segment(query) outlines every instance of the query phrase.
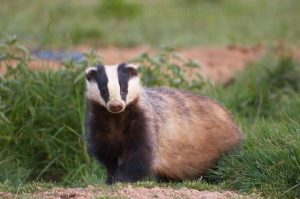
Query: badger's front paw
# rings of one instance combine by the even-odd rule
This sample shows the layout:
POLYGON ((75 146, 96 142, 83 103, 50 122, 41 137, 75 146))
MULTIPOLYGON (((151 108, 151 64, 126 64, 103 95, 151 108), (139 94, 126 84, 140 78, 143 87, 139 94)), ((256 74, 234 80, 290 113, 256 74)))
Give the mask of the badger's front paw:
POLYGON ((105 182, 105 184, 110 185, 114 184, 115 182, 111 177, 109 180, 108 178, 105 182))

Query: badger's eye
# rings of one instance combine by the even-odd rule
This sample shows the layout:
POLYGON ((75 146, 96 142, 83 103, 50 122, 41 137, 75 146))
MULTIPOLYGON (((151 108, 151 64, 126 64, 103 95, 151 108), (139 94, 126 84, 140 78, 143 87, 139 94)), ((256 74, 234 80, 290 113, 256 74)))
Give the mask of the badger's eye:
POLYGON ((106 95, 108 92, 106 88, 102 88, 104 89, 101 89, 101 94, 106 95))
POLYGON ((121 87, 121 91, 124 93, 128 92, 127 91, 127 89, 125 87, 121 87))

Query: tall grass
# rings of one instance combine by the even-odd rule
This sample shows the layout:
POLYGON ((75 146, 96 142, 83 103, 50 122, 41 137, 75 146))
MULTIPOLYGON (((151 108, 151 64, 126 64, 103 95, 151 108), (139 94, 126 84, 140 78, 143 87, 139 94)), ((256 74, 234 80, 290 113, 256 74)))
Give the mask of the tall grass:
POLYGON ((264 196, 272 196, 276 198, 300 198, 300 129, 299 123, 290 124, 282 123, 268 122, 261 120, 255 123, 254 127, 248 131, 248 137, 245 142, 240 151, 234 153, 226 157, 219 163, 218 170, 212 172, 210 178, 223 182, 225 181, 228 187, 247 192, 256 192, 261 194, 264 196))
POLYGON ((300 63, 289 57, 284 57, 277 59, 271 56, 269 56, 252 65, 233 82, 226 86, 221 86, 219 92, 219 99, 225 103, 233 112, 237 116, 247 135, 245 142, 241 149, 222 159, 219 163, 217 170, 213 171, 209 174, 209 178, 225 183, 231 188, 248 192, 256 192, 266 197, 285 198, 300 198, 300 159, 300 100, 298 75, 300 71, 300 63))
POLYGON ((237 75, 236 79, 226 85, 219 85, 217 88, 218 100, 223 102, 227 107, 231 109, 235 116, 243 121, 244 124, 251 125, 257 119, 261 117, 268 119, 279 121, 283 118, 287 121, 292 118, 299 122, 299 113, 300 100, 299 95, 300 83, 298 80, 298 74, 300 74, 300 64, 289 56, 285 56, 278 58, 271 54, 269 54, 261 60, 250 65, 246 71, 237 75))
POLYGON ((72 73, 62 70, 58 72, 49 71, 45 72, 37 72, 29 71, 22 63, 16 69, 23 73, 16 78, 7 80, 3 85, 8 89, 0 94, 3 105, 0 112, 5 115, 8 121, 1 123, 1 136, 5 137, 1 143, 2 148, 10 149, 2 151, 2 157, 9 157, 22 162, 22 167, 30 170, 30 179, 38 179, 45 176, 48 180, 58 180, 67 174, 72 174, 80 168, 84 168, 90 161, 88 157, 82 133, 84 121, 84 114, 85 110, 83 96, 83 81, 74 86, 73 82, 78 72, 72 73), (56 168, 62 168, 60 171, 56 168))
MULTIPOLYGON (((5 63, 8 70, 7 74, 0 80, 1 100, 0 112, 2 117, 0 124, 0 155, 1 169, 0 181, 11 180, 15 181, 20 179, 35 180, 41 179, 66 182, 84 175, 89 170, 92 163, 87 152, 84 135, 85 110, 84 99, 84 82, 82 78, 74 83, 77 78, 81 75, 87 62, 72 69, 64 69, 57 71, 48 70, 40 72, 29 70, 25 59, 21 59, 18 63, 16 69, 9 65, 12 59, 18 61, 14 54, 16 52, 11 52, 12 54, 5 59, 5 63), (13 168, 16 168, 18 172, 13 172, 13 168), (12 168, 9 165, 17 165, 12 168)), ((7 44, 7 49, 14 49, 17 43, 3 42, 7 44)))

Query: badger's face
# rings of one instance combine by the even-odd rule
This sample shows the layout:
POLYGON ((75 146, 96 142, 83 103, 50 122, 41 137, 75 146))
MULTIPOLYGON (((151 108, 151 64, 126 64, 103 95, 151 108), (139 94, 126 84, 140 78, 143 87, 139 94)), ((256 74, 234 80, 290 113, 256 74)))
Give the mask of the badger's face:
POLYGON ((137 98, 139 92, 140 86, 140 81, 137 75, 137 65, 127 64, 123 63, 119 65, 107 66, 100 65, 96 67, 91 67, 86 70, 86 96, 88 100, 94 101, 104 106, 109 112, 114 113, 119 113, 125 110, 126 106, 135 99, 137 98))

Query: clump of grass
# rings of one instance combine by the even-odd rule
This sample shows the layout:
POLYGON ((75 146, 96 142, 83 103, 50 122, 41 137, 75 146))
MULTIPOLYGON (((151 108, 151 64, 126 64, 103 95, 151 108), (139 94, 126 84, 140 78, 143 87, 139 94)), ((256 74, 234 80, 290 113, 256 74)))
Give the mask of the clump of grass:
MULTIPOLYGON (((84 69, 95 56, 92 51, 88 53, 87 58, 76 65, 72 60, 64 63, 66 69, 55 71, 48 70, 40 72, 34 71, 28 69, 28 60, 21 56, 16 57, 15 51, 4 51, 1 57, 5 60, 4 64, 7 68, 7 72, 5 76, 0 79, 0 86, 1 90, 0 97, 0 114, 3 119, 0 123, 1 134, 0 145, 0 156, 1 168, 6 168, 0 176, 1 181, 9 180, 14 182, 26 180, 36 180, 40 179, 65 182, 66 183, 72 180, 86 175, 91 166, 95 166, 90 159, 86 147, 84 136, 84 117, 85 113, 84 96, 84 84, 82 76, 84 69), (17 65, 14 69, 11 64, 12 61, 17 61, 17 65), (18 162, 18 167, 8 168, 16 162, 18 162), (19 170, 24 172, 16 172, 19 170)), ((3 43, 4 49, 17 49, 18 44, 16 38, 12 37, 3 43)), ((101 170, 98 165, 99 171, 95 173, 101 174, 101 170)), ((24 49, 24 54, 28 52, 24 49)))
POLYGON ((294 60, 290 57, 285 57, 275 58, 269 55, 257 62, 249 66, 247 70, 240 74, 238 76, 235 81, 230 83, 225 86, 221 85, 217 88, 219 94, 217 98, 233 111, 235 115, 242 119, 246 124, 251 124, 259 117, 263 117, 266 119, 270 119, 281 120, 282 116, 288 119, 288 117, 297 118, 299 114, 297 107, 300 105, 300 98, 298 92, 300 85, 297 75, 300 74, 300 63, 294 60))
POLYGON ((278 64, 273 68, 266 71, 267 72, 265 82, 270 82, 271 88, 271 92, 274 93, 279 89, 280 89, 286 92, 289 92, 289 90, 299 91, 300 87, 300 82, 298 81, 299 77, 300 70, 299 63, 298 63, 290 57, 288 55, 287 57, 283 57, 280 59, 278 64))
POLYGON ((214 85, 209 79, 204 77, 200 72, 201 68, 198 61, 191 59, 187 59, 183 58, 180 54, 175 52, 175 47, 168 45, 162 45, 160 49, 156 54, 152 56, 148 53, 143 53, 129 62, 136 62, 140 63, 140 70, 142 77, 143 84, 146 86, 165 86, 183 89, 203 94, 212 94, 214 85))
POLYGON ((285 198, 295 198, 300 197, 300 180, 299 176, 300 170, 300 158, 299 125, 300 119, 299 108, 300 104, 299 85, 297 74, 299 74, 299 63, 290 57, 284 57, 276 58, 268 56, 258 62, 253 64, 234 81, 225 86, 218 86, 218 98, 227 105, 244 125, 243 128, 247 134, 247 138, 241 149, 224 158, 219 163, 217 170, 211 172, 209 178, 225 183, 229 188, 233 188, 237 190, 249 192, 257 192, 266 197, 285 198))
POLYGON ((219 163, 218 170, 212 172, 210 176, 212 178, 222 182, 225 181, 228 185, 228 187, 247 192, 258 192, 265 196, 271 196, 277 198, 295 198, 300 197, 300 142, 300 129, 298 124, 289 125, 285 123, 267 123, 262 120, 255 124, 254 128, 249 131, 248 136, 241 150, 226 157, 219 163))

